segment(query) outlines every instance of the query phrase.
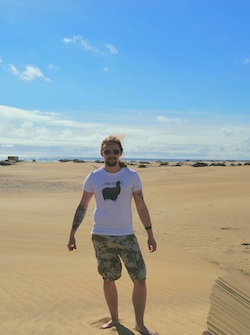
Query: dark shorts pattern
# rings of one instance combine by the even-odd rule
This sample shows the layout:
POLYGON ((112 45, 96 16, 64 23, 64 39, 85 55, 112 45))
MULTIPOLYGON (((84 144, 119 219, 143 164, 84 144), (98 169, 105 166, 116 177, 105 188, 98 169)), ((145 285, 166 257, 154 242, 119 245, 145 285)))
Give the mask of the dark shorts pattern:
POLYGON ((141 280, 146 279, 146 267, 135 235, 119 236, 113 236, 99 235, 93 234, 92 239, 95 251, 98 264, 98 271, 105 281, 114 281, 120 278, 122 270, 122 265, 121 260, 122 260, 133 282, 141 280))

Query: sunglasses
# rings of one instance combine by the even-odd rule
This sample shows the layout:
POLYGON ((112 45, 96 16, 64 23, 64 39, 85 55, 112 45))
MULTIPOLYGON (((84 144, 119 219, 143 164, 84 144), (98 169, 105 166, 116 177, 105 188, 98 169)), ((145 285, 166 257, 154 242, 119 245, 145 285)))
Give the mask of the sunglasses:
POLYGON ((106 149, 108 150, 104 150, 103 153, 106 155, 112 154, 110 153, 113 152, 113 154, 117 155, 121 152, 120 151, 119 149, 115 149, 111 151, 112 150, 106 149))

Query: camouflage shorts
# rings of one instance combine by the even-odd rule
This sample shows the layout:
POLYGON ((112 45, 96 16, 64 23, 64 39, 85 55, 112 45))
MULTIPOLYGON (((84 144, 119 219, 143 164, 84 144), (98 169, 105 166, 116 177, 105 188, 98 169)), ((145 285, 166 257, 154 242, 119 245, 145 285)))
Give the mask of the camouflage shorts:
POLYGON ((95 251, 98 264, 98 270, 103 279, 107 281, 115 281, 121 277, 122 267, 121 258, 132 280, 133 281, 137 281, 142 280, 146 278, 146 267, 135 235, 119 236, 113 236, 99 235, 93 234, 92 239, 95 251))

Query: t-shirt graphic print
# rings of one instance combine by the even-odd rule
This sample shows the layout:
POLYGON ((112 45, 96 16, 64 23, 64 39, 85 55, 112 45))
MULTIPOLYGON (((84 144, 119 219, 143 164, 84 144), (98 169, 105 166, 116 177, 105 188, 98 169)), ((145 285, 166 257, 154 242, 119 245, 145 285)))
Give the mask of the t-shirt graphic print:
POLYGON ((120 194, 121 190, 121 183, 122 182, 118 181, 115 183, 115 187, 105 187, 102 191, 103 197, 105 201, 108 200, 116 201, 119 194, 120 194))

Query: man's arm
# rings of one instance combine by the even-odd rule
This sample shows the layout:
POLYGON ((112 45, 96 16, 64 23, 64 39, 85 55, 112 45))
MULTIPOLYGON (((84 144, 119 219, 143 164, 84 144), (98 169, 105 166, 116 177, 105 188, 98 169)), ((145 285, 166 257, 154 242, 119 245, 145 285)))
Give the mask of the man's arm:
POLYGON ((142 190, 139 190, 135 192, 134 191, 133 195, 137 210, 139 217, 147 232, 148 236, 148 245, 150 252, 152 252, 156 251, 156 246, 157 246, 153 233, 152 225, 148 209, 144 201, 142 190))
POLYGON ((90 200, 92 199, 93 193, 91 193, 84 191, 79 205, 78 206, 75 213, 71 229, 70 234, 68 245, 69 252, 75 249, 77 249, 76 245, 75 234, 78 228, 82 222, 87 210, 90 200))

